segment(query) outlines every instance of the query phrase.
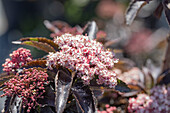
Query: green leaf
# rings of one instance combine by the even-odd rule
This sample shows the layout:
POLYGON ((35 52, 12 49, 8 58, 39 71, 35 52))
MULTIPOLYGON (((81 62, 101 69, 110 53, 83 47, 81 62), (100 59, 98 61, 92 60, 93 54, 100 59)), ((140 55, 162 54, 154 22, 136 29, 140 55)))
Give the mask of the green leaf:
POLYGON ((37 47, 36 48, 44 51, 48 53, 49 52, 56 52, 55 49, 48 44, 46 43, 34 41, 25 41, 20 44, 24 45, 28 45, 33 47, 37 47))
POLYGON ((21 38, 20 41, 14 41, 11 43, 15 44, 30 45, 28 46, 36 47, 36 48, 44 51, 48 53, 49 52, 55 52, 59 50, 58 47, 58 45, 51 40, 43 37, 34 37, 36 38, 30 37, 26 37, 28 38, 21 38))
POLYGON ((48 39, 44 37, 34 37, 36 38, 32 37, 27 37, 25 38, 21 38, 20 40, 21 42, 28 41, 33 41, 45 43, 49 45, 57 51, 58 49, 58 45, 57 44, 53 42, 53 40, 48 39))

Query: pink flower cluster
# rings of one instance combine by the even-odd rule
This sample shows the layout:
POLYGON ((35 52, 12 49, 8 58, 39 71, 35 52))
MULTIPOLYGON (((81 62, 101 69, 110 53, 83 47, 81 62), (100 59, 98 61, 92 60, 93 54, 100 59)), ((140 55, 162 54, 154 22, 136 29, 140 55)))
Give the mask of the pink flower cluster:
POLYGON ((49 53, 47 61, 47 65, 49 69, 52 69, 52 67, 58 65, 63 66, 67 68, 77 72, 77 76, 81 78, 84 82, 85 84, 89 84, 91 79, 95 78, 95 74, 96 75, 97 81, 98 84, 102 84, 109 85, 109 87, 114 88, 117 82, 117 78, 115 72, 108 69, 112 69, 114 65, 114 63, 117 63, 118 61, 119 60, 114 58, 114 54, 111 51, 107 50, 104 49, 101 43, 97 42, 94 40, 89 40, 87 36, 79 35, 74 36, 70 34, 65 34, 60 37, 58 37, 53 41, 57 44, 58 44, 61 50, 59 52, 53 53, 49 53))
POLYGON ((111 106, 108 104, 105 105, 106 109, 107 110, 99 111, 98 109, 98 113, 114 113, 115 110, 116 112, 117 108, 115 106, 111 106))
POLYGON ((128 111, 131 113, 160 113, 169 113, 170 111, 170 97, 169 99, 168 94, 170 94, 170 87, 166 88, 165 86, 157 86, 152 89, 151 90, 151 94, 150 96, 145 94, 140 94, 136 97, 138 98, 130 98, 129 101, 128 111))
POLYGON ((15 51, 13 51, 13 53, 9 55, 11 58, 12 59, 7 58, 5 63, 1 65, 4 67, 3 70, 3 71, 10 72, 15 72, 16 70, 17 69, 18 69, 22 66, 28 62, 32 60, 32 56, 31 55, 30 50, 24 48, 20 48, 15 51))
POLYGON ((133 113, 146 113, 144 112, 148 111, 150 104, 151 106, 152 100, 149 98, 151 97, 145 94, 140 94, 136 97, 138 98, 130 98, 129 101, 128 112, 133 113))
POLYGON ((31 68, 32 69, 25 69, 23 74, 21 75, 20 75, 17 73, 15 77, 11 79, 3 85, 5 85, 8 87, 3 90, 4 92, 4 94, 0 96, 12 96, 10 95, 15 94, 20 98, 22 98, 23 104, 24 109, 27 105, 28 107, 27 112, 30 112, 30 110, 33 106, 33 109, 36 105, 40 105, 37 103, 37 99, 39 98, 43 98, 43 96, 42 96, 45 91, 44 85, 45 83, 48 84, 47 77, 48 79, 48 76, 46 72, 31 68))

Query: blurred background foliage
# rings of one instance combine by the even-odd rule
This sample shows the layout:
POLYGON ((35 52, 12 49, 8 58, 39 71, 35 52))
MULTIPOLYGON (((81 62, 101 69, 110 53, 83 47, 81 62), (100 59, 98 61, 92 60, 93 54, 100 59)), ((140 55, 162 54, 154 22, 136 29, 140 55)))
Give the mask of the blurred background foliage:
MULTIPOLYGON (((139 13, 133 24, 130 26, 126 26, 124 23, 124 16, 125 12, 130 0, 0 0, 0 64, 4 63, 9 54, 14 50, 20 46, 10 43, 15 40, 18 40, 22 37, 45 37, 50 38, 50 32, 43 24, 44 20, 54 21, 57 20, 61 20, 66 22, 72 26, 80 25, 83 28, 88 21, 93 20, 98 24, 99 30, 104 30, 107 34, 107 39, 110 40, 117 39, 118 41, 109 47, 116 49, 120 49, 124 51, 123 53, 119 52, 115 55, 120 59, 124 56, 130 59, 136 63, 133 66, 141 67, 147 64, 149 58, 154 64, 154 69, 158 69, 154 72, 156 77, 160 73, 166 47, 166 37, 169 30, 164 14, 159 19, 155 17, 153 12, 158 5, 160 0, 154 0, 154 2, 143 7, 139 13)), ((34 59, 46 54, 41 51, 30 47, 23 47, 31 49, 34 59)), ((0 70, 2 71, 2 66, 0 66, 0 70)))

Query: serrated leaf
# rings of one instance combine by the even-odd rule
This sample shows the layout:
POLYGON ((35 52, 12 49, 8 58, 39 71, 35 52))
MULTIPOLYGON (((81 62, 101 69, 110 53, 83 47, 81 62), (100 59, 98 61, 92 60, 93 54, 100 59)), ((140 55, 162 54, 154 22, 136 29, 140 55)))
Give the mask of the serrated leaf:
POLYGON ((170 25, 170 1, 168 0, 162 0, 162 2, 165 14, 168 24, 170 25))
POLYGON ((63 70, 60 69, 57 74, 55 78, 55 87, 56 91, 55 95, 56 93, 55 102, 56 112, 58 113, 62 113, 64 111, 67 101, 70 91, 70 89, 72 85, 74 74, 73 72, 72 75, 69 71, 63 70))
POLYGON ((57 51, 58 49, 58 45, 51 40, 44 37, 24 37, 26 38, 22 38, 19 40, 23 43, 25 41, 33 41, 45 43, 49 45, 57 51))
POLYGON ((96 38, 96 33, 98 32, 98 28, 96 22, 94 21, 90 22, 88 22, 83 32, 83 35, 86 35, 92 40, 96 38))
POLYGON ((78 104, 79 108, 80 108, 82 113, 92 113, 96 112, 95 100, 92 92, 89 87, 89 86, 83 84, 83 82, 78 80, 79 81, 76 81, 71 89, 74 96, 78 104))
POLYGON ((131 25, 137 15, 139 11, 146 3, 145 1, 140 1, 132 0, 130 3, 129 7, 127 9, 125 17, 126 23, 127 25, 131 25))
POLYGON ((117 84, 115 88, 115 90, 117 90, 121 92, 130 92, 131 90, 130 89, 126 84, 126 83, 119 79, 117 79, 117 84))
POLYGON ((28 45, 33 47, 37 47, 36 48, 44 51, 48 53, 49 52, 56 52, 54 48, 49 45, 49 44, 35 41, 25 41, 20 44, 24 45, 28 45))

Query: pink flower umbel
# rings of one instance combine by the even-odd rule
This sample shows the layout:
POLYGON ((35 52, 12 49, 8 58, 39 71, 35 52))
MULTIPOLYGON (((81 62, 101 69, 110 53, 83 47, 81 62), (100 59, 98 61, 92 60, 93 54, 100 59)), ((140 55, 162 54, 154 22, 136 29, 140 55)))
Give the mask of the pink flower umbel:
POLYGON ((28 106, 28 108, 27 112, 29 112, 32 107, 33 109, 36 105, 40 105, 37 103, 37 99, 39 98, 43 98, 43 96, 42 96, 45 91, 44 84, 49 82, 47 80, 48 76, 46 72, 31 68, 32 69, 24 69, 24 73, 20 75, 17 73, 15 77, 11 79, 3 85, 5 85, 8 87, 3 90, 4 92, 4 94, 0 96, 12 96, 13 94, 17 95, 17 96, 22 98, 23 106, 24 107, 28 106))
POLYGON ((47 61, 47 65, 49 69, 52 69, 53 66, 59 65, 67 68, 77 72, 77 76, 83 80, 85 84, 89 84, 90 82, 93 78, 97 78, 97 82, 98 84, 102 84, 109 85, 110 88, 114 88, 117 83, 117 77, 115 73, 116 72, 109 70, 112 69, 114 67, 114 63, 118 63, 118 59, 114 58, 114 54, 110 51, 109 50, 105 50, 102 44, 93 40, 89 40, 88 36, 78 35, 74 36, 70 34, 65 34, 61 36, 56 38, 54 41, 57 45, 58 44, 61 50, 59 52, 53 53, 49 53, 47 61))
POLYGON ((18 49, 9 55, 11 58, 12 59, 7 58, 5 63, 1 65, 4 67, 3 70, 3 71, 10 72, 15 72, 16 70, 17 69, 18 69, 22 66, 28 62, 32 60, 32 56, 31 55, 30 50, 24 48, 20 48, 18 49))
POLYGON ((130 98, 129 101, 128 111, 131 113, 169 113, 170 111, 170 97, 169 99, 168 94, 170 94, 170 87, 166 88, 165 86, 157 86, 151 89, 151 94, 150 96, 145 94, 140 94, 136 97, 138 98, 130 98))

